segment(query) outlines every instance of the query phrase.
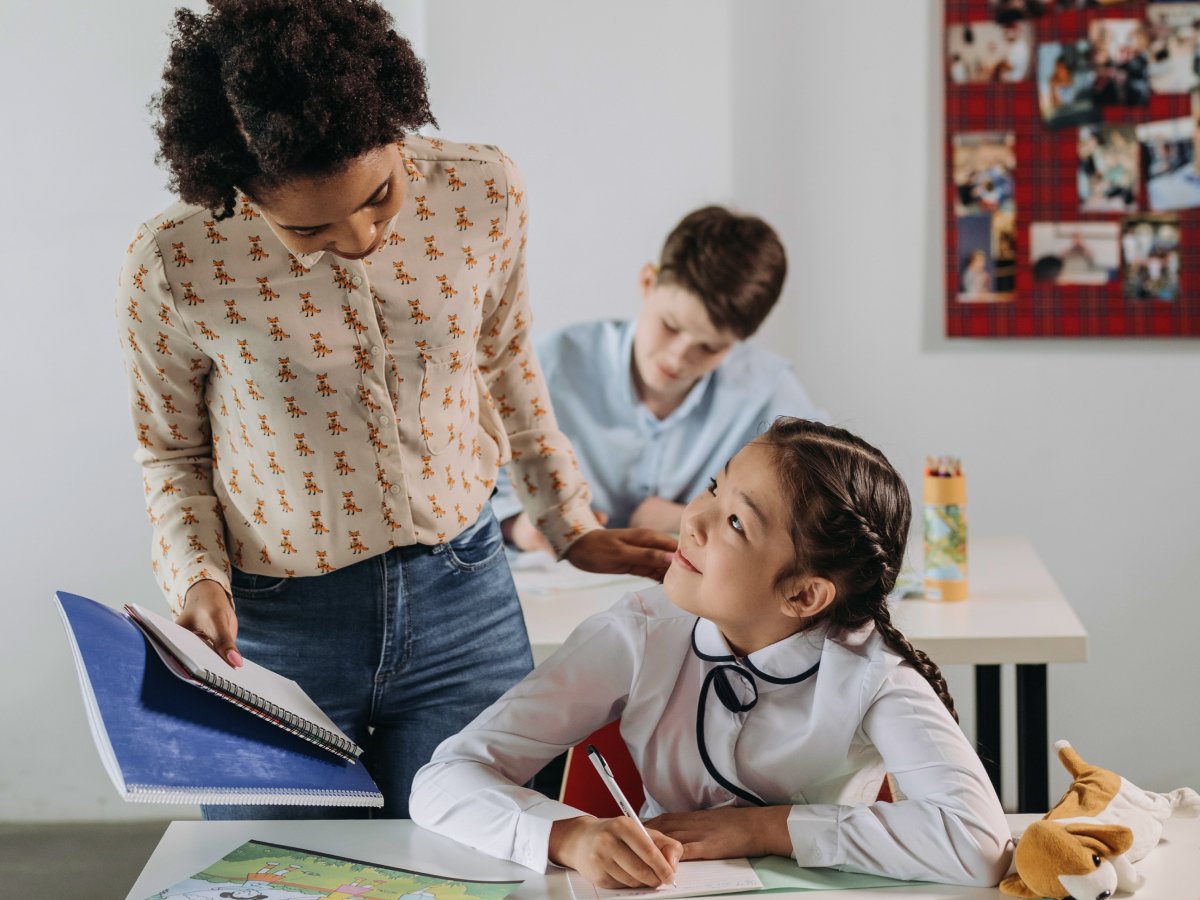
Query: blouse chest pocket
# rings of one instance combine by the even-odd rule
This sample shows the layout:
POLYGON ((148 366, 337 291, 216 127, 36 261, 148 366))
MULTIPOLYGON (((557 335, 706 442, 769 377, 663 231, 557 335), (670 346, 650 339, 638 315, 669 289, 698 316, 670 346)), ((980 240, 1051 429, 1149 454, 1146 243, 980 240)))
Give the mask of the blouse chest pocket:
POLYGON ((419 404, 420 428, 423 440, 430 454, 439 455, 461 439, 465 444, 471 436, 465 434, 466 425, 473 418, 477 400, 474 381, 472 376, 473 362, 471 351, 458 344, 426 349, 421 352, 423 367, 419 404))

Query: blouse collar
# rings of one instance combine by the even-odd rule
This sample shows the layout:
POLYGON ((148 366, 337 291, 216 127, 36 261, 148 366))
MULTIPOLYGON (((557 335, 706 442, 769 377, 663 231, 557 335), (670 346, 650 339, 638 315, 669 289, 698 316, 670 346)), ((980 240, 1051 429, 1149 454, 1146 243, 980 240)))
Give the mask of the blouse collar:
POLYGON ((698 617, 692 632, 692 649, 699 658, 710 663, 733 663, 746 668, 760 681, 759 691, 769 692, 790 684, 796 684, 811 676, 821 660, 827 629, 823 624, 792 635, 743 657, 736 656, 714 622, 698 617))

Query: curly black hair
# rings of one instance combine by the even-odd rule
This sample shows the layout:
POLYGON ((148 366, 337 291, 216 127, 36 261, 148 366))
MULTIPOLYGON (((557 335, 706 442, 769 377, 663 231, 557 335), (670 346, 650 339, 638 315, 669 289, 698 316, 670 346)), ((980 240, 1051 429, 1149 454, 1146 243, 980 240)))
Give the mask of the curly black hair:
POLYGON ((406 39, 393 30, 391 17, 375 0, 209 0, 210 11, 204 16, 183 8, 176 9, 170 54, 163 75, 163 89, 151 102, 160 149, 156 160, 170 169, 169 187, 186 202, 209 208, 219 220, 232 215, 238 192, 266 191, 293 177, 335 173, 352 160, 426 124, 437 124, 428 106, 425 70, 406 39))

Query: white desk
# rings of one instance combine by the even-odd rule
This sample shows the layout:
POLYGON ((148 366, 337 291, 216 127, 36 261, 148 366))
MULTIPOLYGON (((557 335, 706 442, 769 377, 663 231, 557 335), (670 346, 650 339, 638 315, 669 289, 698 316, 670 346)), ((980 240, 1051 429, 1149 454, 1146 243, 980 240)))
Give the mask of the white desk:
MULTIPOLYGON (((926 652, 938 665, 967 664, 975 666, 978 747, 994 784, 1000 792, 1000 664, 1017 665, 1018 753, 1018 810, 1025 812, 1048 809, 1050 747, 1047 734, 1046 664, 1087 661, 1087 633, 1026 537, 1002 537, 971 540, 969 550, 971 598, 964 602, 944 602, 915 599, 898 600, 893 606, 895 622, 916 647, 926 652)), ((611 605, 625 593, 653 583, 645 579, 619 578, 564 570, 559 587, 552 574, 515 569, 514 573, 536 662, 546 659, 584 618, 611 605)))
MULTIPOLYGON (((172 822, 129 894, 127 900, 141 900, 201 870, 247 840, 255 839, 382 864, 448 875, 491 880, 520 879, 525 882, 510 897, 517 900, 568 900, 571 896, 564 872, 555 868, 543 875, 512 863, 492 859, 457 843, 422 830, 407 820, 350 821, 270 821, 172 822)), ((1137 866, 1148 882, 1138 896, 1139 900, 1184 896, 1178 892, 1195 883, 1196 848, 1200 846, 1200 819, 1173 819, 1168 821, 1162 844, 1137 866)), ((764 896, 807 900, 883 900, 889 898, 912 900, 995 900, 1003 896, 998 889, 924 884, 896 888, 774 893, 764 896)), ((1036 815, 1009 815, 1015 833, 1019 833, 1036 815)))

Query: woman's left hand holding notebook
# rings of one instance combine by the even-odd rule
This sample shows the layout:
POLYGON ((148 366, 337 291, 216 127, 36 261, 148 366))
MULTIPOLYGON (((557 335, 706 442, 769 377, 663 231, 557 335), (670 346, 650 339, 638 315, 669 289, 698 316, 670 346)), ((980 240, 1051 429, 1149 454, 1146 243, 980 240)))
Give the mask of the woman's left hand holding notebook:
POLYGON ((197 582, 190 587, 185 595, 183 611, 176 619, 176 623, 201 637, 226 661, 235 668, 243 667, 243 660, 236 646, 238 623, 231 598, 217 582, 206 579, 197 582))

